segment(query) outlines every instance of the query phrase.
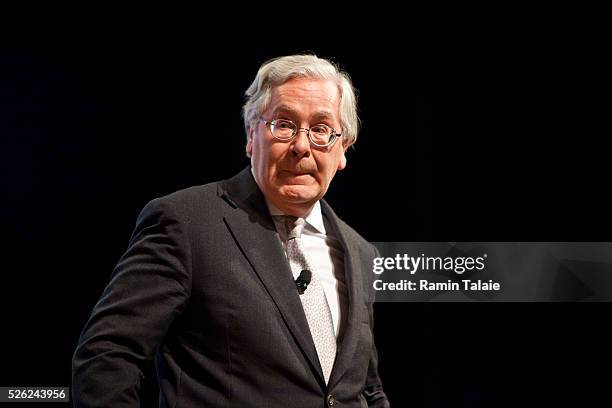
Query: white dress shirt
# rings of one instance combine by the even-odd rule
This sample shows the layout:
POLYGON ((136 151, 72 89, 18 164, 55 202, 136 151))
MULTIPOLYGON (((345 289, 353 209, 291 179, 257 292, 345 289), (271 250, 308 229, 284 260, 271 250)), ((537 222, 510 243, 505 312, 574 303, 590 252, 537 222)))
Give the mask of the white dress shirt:
MULTIPOLYGON (((317 201, 311 210, 304 218, 306 222, 301 237, 303 248, 307 254, 313 274, 316 274, 322 284, 332 317, 335 334, 337 338, 343 328, 346 317, 347 301, 347 292, 344 273, 344 252, 340 243, 333 235, 327 233, 324 224, 320 203, 317 201)), ((269 211, 272 215, 284 249, 286 250, 286 233, 285 228, 274 216, 285 215, 266 199, 269 211)), ((299 276, 299 272, 292 271, 294 280, 299 276)))

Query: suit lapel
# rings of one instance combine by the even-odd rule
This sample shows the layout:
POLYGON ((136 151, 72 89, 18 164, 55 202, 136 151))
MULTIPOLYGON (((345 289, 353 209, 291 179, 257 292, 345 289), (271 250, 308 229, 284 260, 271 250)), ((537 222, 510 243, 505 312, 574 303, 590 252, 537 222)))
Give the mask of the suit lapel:
POLYGON ((289 264, 279 239, 263 195, 254 180, 249 166, 235 177, 219 185, 219 195, 227 201, 235 209, 223 218, 235 240, 276 305, 283 319, 314 371, 318 373, 319 381, 324 385, 324 378, 306 318, 295 285, 289 264))
POLYGON ((358 312, 362 295, 359 287, 362 285, 360 277, 362 272, 358 261, 359 257, 359 251, 355 244, 348 237, 346 232, 339 219, 328 204, 323 200, 321 200, 321 205, 324 216, 327 216, 329 222, 332 227, 336 237, 338 238, 344 250, 345 282, 346 282, 348 303, 348 315, 346 321, 347 326, 341 339, 338 346, 336 360, 331 375, 328 388, 333 387, 342 377, 347 370, 351 363, 359 340, 360 331, 359 319, 360 317, 358 312))

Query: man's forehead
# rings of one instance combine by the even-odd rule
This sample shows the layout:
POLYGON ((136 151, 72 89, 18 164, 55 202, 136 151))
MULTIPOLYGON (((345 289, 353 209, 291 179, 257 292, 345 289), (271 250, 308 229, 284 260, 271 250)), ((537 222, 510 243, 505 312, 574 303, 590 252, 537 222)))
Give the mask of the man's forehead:
POLYGON ((273 97, 289 97, 293 95, 302 98, 319 98, 334 102, 339 99, 339 89, 337 85, 334 81, 325 79, 303 78, 292 78, 280 84, 276 85, 271 88, 273 97))
POLYGON ((339 107, 339 91, 337 86, 333 81, 328 80, 305 78, 295 78, 273 87, 272 88, 270 103, 268 110, 274 113, 279 113, 296 114, 301 112, 305 105, 312 104, 316 105, 316 116, 331 117, 333 118, 337 112, 339 107))

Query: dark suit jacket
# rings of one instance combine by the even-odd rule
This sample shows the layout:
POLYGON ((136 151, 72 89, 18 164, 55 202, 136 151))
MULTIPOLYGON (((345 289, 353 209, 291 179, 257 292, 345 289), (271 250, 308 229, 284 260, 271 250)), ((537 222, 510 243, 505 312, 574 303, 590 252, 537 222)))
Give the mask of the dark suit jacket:
POLYGON ((140 215, 128 249, 118 263, 111 279, 83 331, 73 359, 73 400, 76 406, 128 407, 138 405, 142 373, 154 357, 160 388, 160 407, 323 407, 336 400, 338 407, 388 407, 377 371, 377 355, 372 332, 372 304, 365 302, 364 287, 376 250, 335 215, 329 205, 322 201, 322 213, 344 247, 348 306, 346 325, 330 380, 326 385, 290 268, 264 199, 251 174, 249 167, 230 180, 186 189, 148 203, 140 215))

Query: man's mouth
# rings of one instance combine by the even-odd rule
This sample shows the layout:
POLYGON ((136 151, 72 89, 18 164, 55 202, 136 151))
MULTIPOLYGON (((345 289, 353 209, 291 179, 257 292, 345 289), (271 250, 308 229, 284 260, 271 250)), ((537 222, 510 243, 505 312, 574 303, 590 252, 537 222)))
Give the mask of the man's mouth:
POLYGON ((285 176, 287 178, 293 181, 305 181, 312 177, 313 177, 311 172, 298 171, 290 170, 286 170, 281 172, 281 174, 285 176))
POLYGON ((306 175, 311 175, 312 173, 312 171, 297 170, 284 170, 282 171, 291 175, 297 176, 306 175))

